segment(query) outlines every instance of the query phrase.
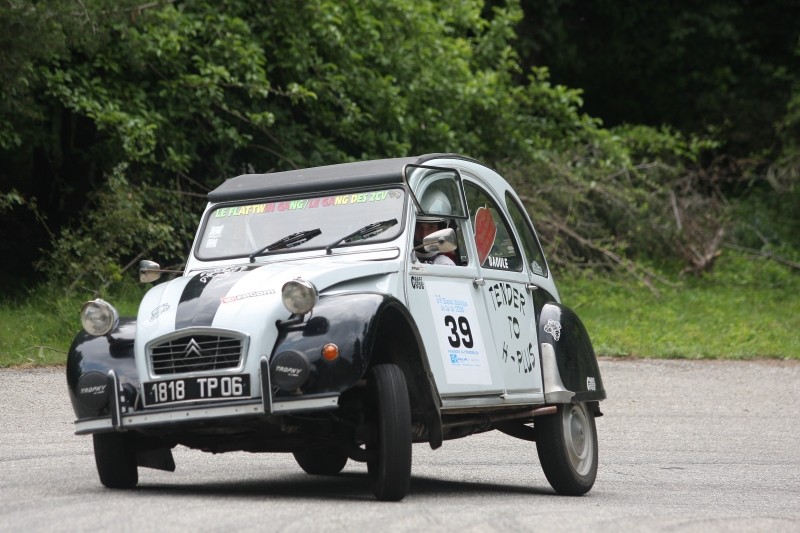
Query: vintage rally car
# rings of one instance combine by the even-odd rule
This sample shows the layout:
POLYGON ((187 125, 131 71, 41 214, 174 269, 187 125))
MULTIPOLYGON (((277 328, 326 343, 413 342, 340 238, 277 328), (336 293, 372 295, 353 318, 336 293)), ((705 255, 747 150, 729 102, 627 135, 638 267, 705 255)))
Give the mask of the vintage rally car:
MULTIPOLYGON (((436 450, 444 441, 492 430, 534 442, 545 475, 557 493, 580 495, 591 489, 597 474, 598 450, 595 417, 602 416, 598 404, 606 395, 591 341, 577 315, 562 304, 531 221, 518 196, 501 176, 476 160, 448 153, 424 156, 359 162, 267 174, 248 174, 227 180, 211 193, 182 276, 155 285, 143 298, 136 318, 120 318, 112 305, 100 299, 87 303, 80 314, 83 328, 70 347, 66 372, 77 434, 92 434, 97 468, 103 486, 128 489, 138 484, 138 466, 174 471, 172 448, 178 445, 208 451, 291 452, 305 473, 335 476, 349 460, 365 462, 372 491, 379 500, 401 500, 410 486, 412 443, 427 443, 436 450)), ((155 262, 141 262, 141 281, 152 282, 163 272, 155 262)))

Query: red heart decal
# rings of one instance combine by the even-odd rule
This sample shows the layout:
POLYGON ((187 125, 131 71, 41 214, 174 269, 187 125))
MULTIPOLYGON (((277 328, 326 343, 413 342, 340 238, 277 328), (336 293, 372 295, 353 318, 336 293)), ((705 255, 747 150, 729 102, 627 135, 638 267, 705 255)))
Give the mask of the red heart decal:
POLYGON ((476 211, 475 216, 474 227, 476 244, 478 255, 479 264, 483 264, 492 248, 496 237, 497 229, 491 214, 487 208, 483 207, 479 207, 476 211))

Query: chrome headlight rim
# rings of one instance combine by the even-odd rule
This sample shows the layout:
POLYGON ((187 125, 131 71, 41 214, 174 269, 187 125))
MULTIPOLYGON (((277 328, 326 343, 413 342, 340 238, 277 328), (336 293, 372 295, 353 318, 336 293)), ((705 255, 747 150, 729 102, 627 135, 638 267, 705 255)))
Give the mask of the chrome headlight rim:
POLYGON ((295 315, 304 315, 311 311, 318 301, 318 292, 315 286, 309 281, 299 278, 286 282, 283 286, 281 292, 283 304, 288 311, 295 315))
POLYGON ((117 310, 109 303, 99 298, 94 300, 86 302, 81 309, 81 323, 84 330, 91 335, 96 336, 102 336, 106 335, 115 329, 119 323, 119 316, 117 310))

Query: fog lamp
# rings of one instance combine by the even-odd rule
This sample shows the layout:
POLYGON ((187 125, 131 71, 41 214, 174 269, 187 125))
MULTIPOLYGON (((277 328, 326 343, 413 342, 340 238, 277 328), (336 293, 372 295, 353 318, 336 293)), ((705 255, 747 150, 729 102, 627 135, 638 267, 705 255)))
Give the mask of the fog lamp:
POLYGON ((102 336, 107 334, 117 326, 119 319, 116 309, 109 303, 101 299, 96 299, 85 303, 81 311, 81 323, 83 328, 90 334, 96 336, 102 336))
POLYGON ((303 315, 309 312, 317 302, 318 298, 318 294, 316 289, 313 284, 308 281, 300 279, 295 279, 284 284, 282 288, 282 297, 283 303, 287 310, 296 315, 303 315))

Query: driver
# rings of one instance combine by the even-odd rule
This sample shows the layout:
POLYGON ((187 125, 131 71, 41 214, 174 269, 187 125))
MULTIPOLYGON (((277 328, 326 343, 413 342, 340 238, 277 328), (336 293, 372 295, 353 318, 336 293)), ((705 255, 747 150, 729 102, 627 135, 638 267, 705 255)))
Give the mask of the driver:
MULTIPOLYGON (((449 201, 445 194, 440 191, 433 191, 432 193, 425 196, 421 202, 423 209, 426 213, 437 213, 437 215, 432 215, 430 214, 417 216, 414 237, 414 247, 421 246, 424 237, 436 231, 447 228, 447 219, 443 216, 438 215, 440 213, 444 215, 451 213, 451 206, 449 201)), ((441 265, 448 265, 455 266, 455 262, 447 255, 436 251, 431 252, 427 252, 422 248, 418 248, 415 252, 419 260, 425 263, 441 265)))

